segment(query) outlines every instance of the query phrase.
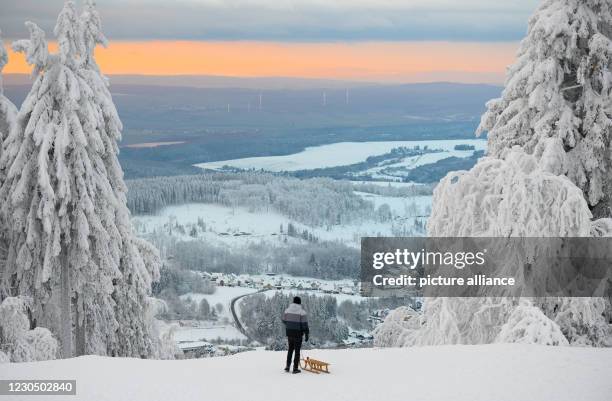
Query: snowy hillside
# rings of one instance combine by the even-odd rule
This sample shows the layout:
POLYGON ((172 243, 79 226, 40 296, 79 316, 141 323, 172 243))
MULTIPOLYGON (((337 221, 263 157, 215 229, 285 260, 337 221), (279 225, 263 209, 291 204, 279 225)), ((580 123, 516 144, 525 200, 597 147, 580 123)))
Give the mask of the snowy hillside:
POLYGON ((251 244, 264 242, 268 246, 282 246, 283 236, 279 236, 279 227, 291 224, 299 231, 307 230, 321 240, 338 241, 352 247, 359 247, 361 237, 372 236, 391 236, 400 228, 406 231, 412 230, 417 231, 414 225, 416 215, 424 226, 425 219, 421 217, 429 214, 432 196, 415 196, 410 198, 388 197, 357 192, 365 200, 372 201, 377 210, 383 203, 388 205, 396 224, 376 221, 372 218, 344 225, 332 225, 328 227, 314 227, 303 224, 273 211, 251 211, 243 207, 228 207, 220 205, 199 203, 169 206, 152 216, 140 215, 134 216, 133 221, 139 235, 145 236, 150 233, 168 231, 168 226, 182 225, 188 228, 183 232, 175 229, 170 235, 183 240, 192 240, 196 238, 233 247, 243 248, 251 244), (195 226, 198 219, 203 219, 208 230, 198 232, 196 236, 189 236, 191 227, 195 226))
MULTIPOLYGON (((522 345, 481 345, 473 346, 420 347, 396 349, 310 350, 306 355, 330 362, 332 374, 328 375, 306 373, 293 375, 282 372, 284 353, 261 351, 242 353, 230 357, 175 361, 160 361, 89 356, 66 360, 6 365, 0 372, 0 379, 35 378, 77 379, 77 395, 69 398, 75 401, 111 401, 204 400, 243 401, 305 400, 397 401, 401 400, 512 401, 552 400, 557 401, 608 401, 612 392, 612 349, 603 349, 522 345)), ((36 396, 22 396, 19 400, 38 400, 36 396)))

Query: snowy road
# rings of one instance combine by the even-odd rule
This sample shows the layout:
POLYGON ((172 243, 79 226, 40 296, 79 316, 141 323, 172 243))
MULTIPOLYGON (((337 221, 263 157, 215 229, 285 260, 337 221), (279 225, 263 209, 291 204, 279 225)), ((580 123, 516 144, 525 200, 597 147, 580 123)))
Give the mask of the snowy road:
MULTIPOLYGON (((515 344, 511 345, 449 346, 386 349, 308 350, 305 355, 331 362, 331 375, 317 375, 305 372, 299 375, 286 374, 282 370, 285 356, 283 352, 253 351, 226 357, 173 361, 158 361, 90 356, 67 360, 1 365, 0 379, 77 379, 77 395, 63 398, 75 401, 193 401, 208 400, 231 401, 310 401, 314 400, 337 401, 408 401, 412 400, 427 401, 609 401, 612 393, 612 349, 569 347, 551 347, 515 344)), ((39 396, 19 396, 11 399, 41 401, 39 396)))
MULTIPOLYGON (((254 342, 258 342, 249 336, 246 330, 241 323, 239 319, 238 314, 236 311, 236 303, 241 299, 248 296, 256 293, 246 293, 241 295, 234 298, 230 301, 230 309, 234 322, 235 326, 249 341, 254 342)), ((256 292, 257 294, 266 291, 264 290, 260 290, 256 292)))

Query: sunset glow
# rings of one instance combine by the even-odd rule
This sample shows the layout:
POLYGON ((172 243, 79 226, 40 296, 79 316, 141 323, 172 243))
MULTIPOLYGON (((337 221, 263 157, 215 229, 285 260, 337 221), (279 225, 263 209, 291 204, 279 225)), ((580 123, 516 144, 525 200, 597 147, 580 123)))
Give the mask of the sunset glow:
MULTIPOLYGON (((212 75, 246 77, 252 76, 267 77, 271 76, 339 79, 386 82, 415 82, 440 81, 501 83, 503 79, 505 68, 513 61, 518 43, 416 42, 365 42, 297 43, 234 41, 205 42, 201 41, 112 41, 108 49, 97 49, 96 57, 105 74, 176 75, 212 75)), ((24 56, 10 52, 10 61, 5 69, 5 73, 28 73, 31 69, 25 62, 24 56)))

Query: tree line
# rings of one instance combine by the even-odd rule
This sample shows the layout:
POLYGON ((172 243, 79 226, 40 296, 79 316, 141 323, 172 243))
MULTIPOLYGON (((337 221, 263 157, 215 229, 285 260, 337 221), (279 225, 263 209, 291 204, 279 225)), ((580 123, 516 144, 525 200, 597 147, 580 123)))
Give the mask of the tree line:
POLYGON ((301 180, 294 178, 259 172, 244 172, 240 173, 207 173, 183 176, 150 178, 127 181, 128 189, 127 204, 133 214, 153 214, 167 206, 195 202, 214 203, 232 207, 242 206, 252 211, 276 211, 294 220, 310 226, 342 225, 374 216, 375 210, 373 203, 355 194, 351 183, 324 178, 301 180))

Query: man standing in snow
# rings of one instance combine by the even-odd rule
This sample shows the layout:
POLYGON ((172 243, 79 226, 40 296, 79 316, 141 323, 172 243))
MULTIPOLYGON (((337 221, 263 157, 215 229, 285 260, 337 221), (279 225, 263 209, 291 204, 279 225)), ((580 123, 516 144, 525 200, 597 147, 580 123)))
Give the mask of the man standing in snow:
POLYGON ((299 365, 300 355, 300 351, 302 343, 302 336, 305 335, 305 341, 308 341, 309 337, 309 330, 306 311, 301 307, 301 298, 297 296, 293 298, 293 303, 283 312, 282 320, 286 328, 286 334, 288 338, 288 350, 285 371, 289 373, 293 353, 295 352, 293 359, 293 373, 300 373, 299 365))

